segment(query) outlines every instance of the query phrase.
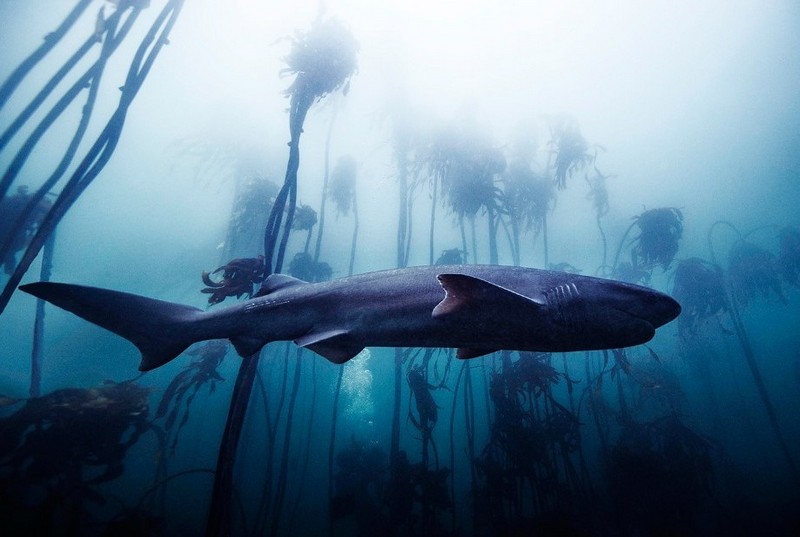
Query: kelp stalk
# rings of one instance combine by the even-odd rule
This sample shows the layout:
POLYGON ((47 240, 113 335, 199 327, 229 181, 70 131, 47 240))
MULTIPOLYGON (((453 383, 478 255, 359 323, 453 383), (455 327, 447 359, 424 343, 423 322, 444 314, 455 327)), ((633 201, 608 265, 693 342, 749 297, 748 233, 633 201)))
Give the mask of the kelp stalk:
MULTIPOLYGON (((44 359, 44 350, 43 345, 44 335, 45 301, 41 299, 37 299, 36 304, 36 313, 34 327, 33 345, 31 361, 31 380, 29 392, 31 397, 39 397, 41 394, 41 378, 42 366, 44 359)), ((55 241, 55 233, 53 233, 45 244, 40 275, 40 281, 46 282, 50 280, 52 269, 52 263, 55 241)))
MULTIPOLYGON (((309 32, 293 37, 293 46, 288 57, 286 71, 298 75, 285 94, 290 97, 289 122, 290 137, 289 155, 284 182, 272 207, 266 226, 264 238, 265 275, 281 271, 296 206, 297 192, 297 177, 300 161, 299 143, 307 113, 313 103, 346 84, 355 71, 357 44, 350 31, 335 19, 323 20, 320 16, 309 32)), ((243 360, 239 370, 220 448, 206 530, 206 536, 221 536, 230 534, 230 506, 233 493, 233 472, 240 436, 258 365, 260 353, 257 353, 243 360)), ((274 505, 281 506, 284 490, 280 483, 274 505)), ((284 480, 287 460, 281 459, 281 474, 284 480)), ((290 401, 290 408, 294 408, 296 393, 294 389, 290 401)), ((292 422, 287 422, 286 441, 288 442, 292 422)), ((294 385, 299 382, 299 365, 295 372, 294 385)), ((277 531, 277 521, 273 519, 272 532, 277 531)))
POLYGON ((110 159, 120 138, 128 110, 154 63, 163 46, 167 44, 169 33, 177 20, 184 0, 169 0, 157 17, 135 53, 123 88, 118 106, 99 136, 77 168, 39 227, 0 296, 0 314, 4 310, 16 288, 52 232, 68 210, 83 192, 100 173, 110 159))
MULTIPOLYGON (((729 306, 728 310, 738 339, 761 400, 769 419, 770 424, 781 451, 790 470, 792 478, 796 485, 800 488, 800 471, 795 462, 791 451, 786 441, 779 423, 775 409, 764 381, 756 357, 740 315, 736 299, 729 284, 727 292, 729 306)), ((725 225, 732 229, 738 236, 741 241, 743 237, 736 227, 726 221, 716 221, 710 228, 708 234, 708 244, 713 264, 718 265, 713 247, 713 232, 718 225, 725 225)))
POLYGON ((318 227, 314 253, 314 262, 318 262, 320 254, 326 214, 326 202, 328 194, 328 185, 330 173, 330 150, 332 137, 338 110, 338 107, 334 105, 333 112, 326 137, 325 146, 325 150, 322 193, 320 205, 319 218, 319 223, 318 227))
POLYGON ((22 81, 27 75, 55 46, 64 36, 80 17, 93 0, 80 0, 57 29, 47 35, 41 45, 29 56, 17 66, 0 88, 0 108, 5 105, 8 99, 22 81))

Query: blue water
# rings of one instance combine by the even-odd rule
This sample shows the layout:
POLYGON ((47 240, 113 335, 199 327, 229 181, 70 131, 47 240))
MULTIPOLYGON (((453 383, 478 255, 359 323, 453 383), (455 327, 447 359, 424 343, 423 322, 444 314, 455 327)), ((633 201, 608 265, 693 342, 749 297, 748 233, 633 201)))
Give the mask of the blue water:
MULTIPOLYGON (((52 274, 36 244, 18 283, 52 280, 101 287, 214 310, 247 298, 221 295, 222 304, 211 305, 200 274, 264 253, 264 229, 289 162, 291 88, 299 73, 283 71, 320 21, 341 20, 356 39, 358 69, 310 100, 299 148, 296 229, 289 232, 282 271, 310 280, 405 266, 427 265, 449 252, 456 262, 515 264, 632 281, 671 294, 683 303, 683 313, 646 345, 620 350, 544 354, 500 352, 462 362, 449 350, 369 348, 342 366, 286 342, 269 343, 260 353, 247 394, 247 364, 225 340, 197 343, 175 360, 142 375, 137 370, 141 354, 127 341, 49 304, 37 318, 35 298, 15 291, 0 315, 0 527, 4 535, 195 535, 794 535, 800 533, 800 390, 800 216, 799 9, 792 3, 671 3, 521 7, 503 3, 362 5, 333 1, 318 21, 318 3, 186 2, 83 2, 60 6, 40 1, 0 2, 3 37, 0 66, 0 167, 0 248, 7 248, 0 287, 16 288, 12 274, 48 221, 40 216, 70 198, 51 233, 52 274), (36 143, 26 145, 69 89, 115 39, 109 32, 117 16, 119 40, 93 90, 83 86, 36 143), (41 189, 65 154, 84 117, 89 117, 74 154, 16 237, 14 204, 41 189), (139 87, 127 72, 161 12, 175 19, 153 60, 139 87), (112 123, 116 143, 94 176, 81 167, 115 112, 131 97, 124 123, 112 123), (81 45, 89 49, 46 96, 40 91, 81 45), (48 39, 55 44, 27 73, 15 69, 48 39), (77 5, 76 19, 62 38, 47 37, 77 5), (12 133, 14 122, 38 94, 43 102, 12 133), (310 234, 299 216, 315 212, 310 234), (72 176, 86 186, 69 197, 72 176)), ((323 54, 325 39, 304 50, 323 54)))

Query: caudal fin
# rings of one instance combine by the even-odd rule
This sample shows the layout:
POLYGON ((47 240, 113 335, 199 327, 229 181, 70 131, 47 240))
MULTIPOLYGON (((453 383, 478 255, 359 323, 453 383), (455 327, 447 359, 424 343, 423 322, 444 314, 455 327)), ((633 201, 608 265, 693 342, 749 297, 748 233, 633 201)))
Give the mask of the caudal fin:
POLYGON ((148 298, 136 295, 98 288, 50 282, 38 282, 18 287, 23 291, 56 305, 127 339, 137 346, 142 355, 139 370, 147 371, 163 365, 176 357, 193 343, 207 338, 198 332, 197 321, 202 310, 193 307, 148 298))

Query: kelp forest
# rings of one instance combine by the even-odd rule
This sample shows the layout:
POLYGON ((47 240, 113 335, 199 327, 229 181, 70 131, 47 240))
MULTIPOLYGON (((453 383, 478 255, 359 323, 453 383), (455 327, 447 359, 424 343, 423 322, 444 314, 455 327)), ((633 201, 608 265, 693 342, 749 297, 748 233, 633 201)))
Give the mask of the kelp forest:
MULTIPOLYGON (((681 178, 678 154, 671 190, 639 188, 616 137, 585 111, 516 110, 513 129, 474 112, 470 105, 434 112, 398 78, 385 93, 361 84, 375 66, 370 44, 335 8, 314 7, 302 28, 271 35, 264 55, 280 56, 280 68, 265 73, 283 92, 260 102, 281 120, 265 125, 271 146, 221 132, 177 136, 158 154, 129 149, 162 108, 180 106, 173 94, 159 93, 160 67, 187 45, 180 24, 196 24, 198 3, 175 0, 76 1, 41 35, 27 35, 18 57, 5 52, 0 93, 0 331, 8 376, 0 373, 0 522, 3 535, 312 535, 541 536, 790 535, 800 531, 800 423, 796 418, 800 381, 800 220, 742 205, 716 217, 693 189, 736 189, 734 178, 681 178), (199 342, 167 366, 140 374, 133 346, 16 289, 22 283, 53 280, 108 287, 216 310, 269 293, 278 273, 315 283, 375 270, 445 264, 449 273, 466 264, 516 265, 605 278, 659 289, 680 302, 682 314, 645 346, 567 353, 501 351, 463 360, 450 348, 368 348, 341 365, 290 342, 274 342, 246 357, 225 339, 199 342), (117 181, 135 181, 142 161, 161 159, 215 201, 172 222, 146 209, 160 203, 154 194, 124 202, 152 245, 119 235, 114 251, 94 250, 105 223, 81 234, 85 255, 72 239, 96 187, 114 191, 117 181), (191 249, 185 237, 166 243, 173 226, 204 222, 208 238, 191 249), (357 141, 352 111, 367 102, 371 139, 357 141), (141 264, 110 259, 128 249, 152 259, 141 264)), ((796 168, 791 183, 773 196, 798 199, 796 168)), ((193 190, 183 190, 176 213, 192 205, 193 190)), ((215 92, 219 87, 191 84, 191 92, 215 92)), ((109 205, 102 222, 120 218, 109 205)), ((234 62, 235 41, 223 55, 234 62)))

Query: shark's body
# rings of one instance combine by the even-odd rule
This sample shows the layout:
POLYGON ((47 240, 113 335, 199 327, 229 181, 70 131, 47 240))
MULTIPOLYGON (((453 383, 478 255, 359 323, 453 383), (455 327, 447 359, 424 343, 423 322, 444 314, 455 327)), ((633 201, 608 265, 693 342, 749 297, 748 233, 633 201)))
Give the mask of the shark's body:
POLYGON ((269 341, 292 340, 338 364, 349 360, 365 347, 457 347, 459 358, 471 358, 498 350, 569 351, 624 347, 644 343, 652 339, 656 328, 676 318, 681 306, 668 296, 648 288, 591 277, 519 267, 468 265, 418 267, 368 273, 321 283, 308 283, 283 275, 272 275, 264 282, 260 296, 232 306, 207 312, 196 308, 103 289, 56 283, 32 283, 19 288, 133 341, 142 353, 141 371, 150 370, 172 360, 195 341, 228 338, 242 357, 252 355, 269 341))

